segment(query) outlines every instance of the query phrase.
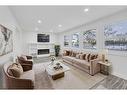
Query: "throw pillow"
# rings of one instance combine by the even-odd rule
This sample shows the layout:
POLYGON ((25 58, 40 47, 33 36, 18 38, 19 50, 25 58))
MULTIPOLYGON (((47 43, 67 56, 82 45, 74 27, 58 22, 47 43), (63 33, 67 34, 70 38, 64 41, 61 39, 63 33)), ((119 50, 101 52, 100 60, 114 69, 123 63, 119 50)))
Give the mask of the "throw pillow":
POLYGON ((80 54, 80 59, 83 60, 84 58, 84 54, 80 54))
POLYGON ((86 57, 85 59, 86 55, 87 54, 84 54, 84 58, 82 59, 86 60, 86 57))
POLYGON ((71 51, 71 55, 69 56, 73 57, 73 51, 71 51))
POLYGON ((70 51, 66 50, 66 55, 69 56, 69 52, 70 51))
POLYGON ((74 52, 73 55, 73 57, 76 57, 76 52, 74 52))
POLYGON ((95 57, 95 59, 98 58, 98 54, 96 54, 95 57))
POLYGON ((76 53, 73 51, 71 56, 74 57, 76 57, 76 53))
POLYGON ((89 53, 85 55, 87 56, 85 57, 86 61, 90 62, 89 61, 90 54, 89 53))
POLYGON ((91 54, 90 58, 89 56, 89 61, 95 59, 96 55, 95 54, 91 54))
POLYGON ((73 55, 72 54, 72 51, 69 51, 69 56, 73 55))
POLYGON ((15 63, 15 65, 14 63, 10 69, 14 77, 20 77, 23 72, 23 68, 22 67, 19 63, 15 63))
POLYGON ((80 58, 80 54, 77 54, 76 57, 78 60, 80 58))
POLYGON ((13 67, 12 66, 11 64, 7 69, 7 71, 8 75, 13 76, 13 74, 11 70, 9 70, 13 67))

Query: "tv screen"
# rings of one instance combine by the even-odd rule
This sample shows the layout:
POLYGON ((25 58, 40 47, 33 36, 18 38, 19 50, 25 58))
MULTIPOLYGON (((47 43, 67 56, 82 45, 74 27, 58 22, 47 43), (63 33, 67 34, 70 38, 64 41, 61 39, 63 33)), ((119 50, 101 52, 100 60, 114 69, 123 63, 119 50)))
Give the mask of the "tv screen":
POLYGON ((45 34, 38 34, 37 37, 37 41, 40 42, 49 42, 50 38, 49 40, 49 35, 45 34))

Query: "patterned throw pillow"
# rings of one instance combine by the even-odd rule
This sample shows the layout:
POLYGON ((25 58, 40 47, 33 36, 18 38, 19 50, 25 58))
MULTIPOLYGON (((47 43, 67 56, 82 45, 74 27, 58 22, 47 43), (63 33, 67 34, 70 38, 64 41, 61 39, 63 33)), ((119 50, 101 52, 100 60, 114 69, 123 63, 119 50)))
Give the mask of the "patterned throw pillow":
POLYGON ((91 54, 89 53, 87 53, 85 57, 86 61, 90 62, 89 61, 89 58, 91 54))
POLYGON ((95 54, 91 54, 90 58, 89 56, 89 61, 95 59, 96 55, 95 54))
POLYGON ((18 63, 14 63, 11 67, 12 68, 9 68, 12 73, 14 77, 20 77, 23 72, 23 70, 22 66, 18 63))

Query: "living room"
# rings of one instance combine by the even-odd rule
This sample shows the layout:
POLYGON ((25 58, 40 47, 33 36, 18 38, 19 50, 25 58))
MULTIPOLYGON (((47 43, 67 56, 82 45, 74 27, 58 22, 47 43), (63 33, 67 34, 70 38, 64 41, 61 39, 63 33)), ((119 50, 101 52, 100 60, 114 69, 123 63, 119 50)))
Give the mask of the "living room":
POLYGON ((0 12, 1 10, 0 19, 0 32, 1 30, 0 38, 0 74, 1 77, 0 82, 0 89, 42 89, 40 90, 48 89, 88 89, 100 89, 98 90, 104 89, 108 90, 109 89, 127 89, 127 74, 126 67, 127 59, 126 61, 127 45, 126 40, 127 31, 126 33, 127 17, 127 6, 87 6, 82 6, 0 6, 0 12), (20 67, 20 71, 16 71, 17 75, 14 75, 14 71, 18 69, 12 66, 20 67), (27 79, 30 80, 28 84, 27 79))

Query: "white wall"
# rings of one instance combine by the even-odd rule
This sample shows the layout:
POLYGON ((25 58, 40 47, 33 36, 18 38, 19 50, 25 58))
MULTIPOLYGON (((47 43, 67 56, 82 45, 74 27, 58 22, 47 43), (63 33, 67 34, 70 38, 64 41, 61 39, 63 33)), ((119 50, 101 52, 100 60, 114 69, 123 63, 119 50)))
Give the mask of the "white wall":
MULTIPOLYGON (((0 6, 0 24, 1 24, 9 29, 13 31, 13 52, 10 53, 2 56, 0 56, 0 82, 2 82, 2 77, 1 73, 2 75, 1 71, 2 73, 2 68, 3 64, 8 62, 13 61, 13 57, 15 57, 15 56, 20 54, 22 51, 22 44, 21 40, 22 34, 20 27, 19 28, 18 24, 12 14, 8 7, 4 6, 0 6)), ((0 89, 2 87, 2 83, 0 83, 0 89)))
POLYGON ((0 57, 0 64, 4 63, 4 62, 9 60, 10 58, 11 57, 12 57, 21 53, 22 51, 21 46, 22 48, 21 36, 22 38, 22 33, 20 27, 19 28, 18 24, 12 14, 8 7, 4 6, 0 6, 0 13, 1 11, 0 16, 0 24, 4 25, 4 26, 13 31, 13 44, 14 48, 13 46, 13 52, 6 55, 0 57))
MULTIPOLYGON (((67 31, 59 34, 59 43, 61 46, 61 51, 65 49, 75 49, 80 51, 84 51, 95 52, 102 50, 104 47, 103 30, 105 25, 113 23, 117 23, 121 21, 127 20, 127 10, 123 10, 123 11, 116 13, 107 17, 103 18, 97 20, 83 25, 78 28, 75 29, 75 28, 70 31, 67 31), (83 49, 83 44, 82 42, 83 38, 82 40, 83 31, 88 30, 90 29, 97 29, 97 50, 85 49, 83 49), (75 33, 78 32, 80 33, 80 44, 79 48, 72 48, 71 45, 71 38, 73 33, 75 33), (64 42, 64 38, 63 36, 65 35, 69 35, 70 37, 70 46, 68 47, 64 47, 63 42, 64 42)), ((109 57, 109 59, 112 63, 112 69, 111 73, 122 78, 127 79, 127 52, 110 51, 109 51, 108 59, 109 57)))
MULTIPOLYGON (((41 32, 32 31, 30 32, 23 32, 23 54, 29 54, 29 43, 37 43, 37 34, 41 33, 41 32)), ((50 42, 48 43, 52 43, 57 44, 57 38, 56 34, 52 33, 42 33, 44 34, 49 34, 50 36, 50 42)))

